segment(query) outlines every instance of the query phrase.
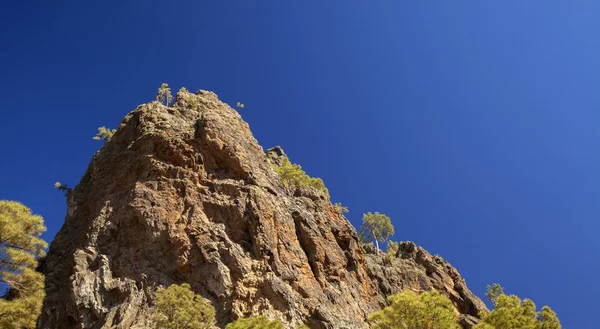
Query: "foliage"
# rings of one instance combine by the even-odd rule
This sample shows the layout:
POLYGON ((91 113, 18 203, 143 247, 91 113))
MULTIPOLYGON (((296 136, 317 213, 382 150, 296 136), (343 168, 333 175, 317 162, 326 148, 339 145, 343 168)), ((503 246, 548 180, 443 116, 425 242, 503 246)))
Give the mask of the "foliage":
POLYGON ((373 213, 369 212, 370 213, 363 214, 363 223, 360 230, 359 234, 364 243, 371 241, 375 241, 377 253, 379 253, 379 242, 385 242, 388 238, 394 234, 394 228, 389 217, 384 214, 377 212, 373 213))
POLYGON ((275 319, 271 320, 264 316, 253 316, 255 317, 242 318, 238 319, 234 322, 230 323, 226 326, 226 329, 284 329, 283 325, 280 321, 275 319))
POLYGON ((172 102, 173 98, 171 93, 171 89, 169 88, 167 83, 162 83, 161 87, 158 90, 158 94, 155 99, 161 103, 166 102, 165 105, 167 105, 167 106, 172 102))
POLYGON ((92 138, 95 140, 99 140, 110 141, 113 136, 116 132, 116 129, 109 129, 103 126, 98 128, 98 133, 92 138))
POLYGON ((451 301, 445 296, 435 290, 418 294, 410 290, 407 290, 388 297, 390 304, 382 310, 374 313, 369 316, 369 322, 373 323, 375 329, 459 329, 458 318, 451 301))
POLYGON ((500 295, 504 294, 503 288, 499 285, 499 284, 495 283, 491 286, 487 284, 486 291, 486 298, 495 304, 496 300, 500 295))
POLYGON ((189 284, 185 283, 181 285, 172 285, 166 289, 159 289, 156 294, 153 318, 156 329, 206 329, 211 328, 214 322, 215 312, 212 306, 206 303, 200 295, 196 295, 191 289, 189 284))
POLYGON ((0 329, 11 329, 35 328, 37 318, 40 314, 44 293, 44 280, 43 275, 35 271, 38 258, 44 256, 47 244, 40 236, 46 229, 41 216, 33 215, 30 209, 17 202, 0 200, 0 282, 10 288, 4 298, 0 298, 0 329))
POLYGON ((197 98, 192 94, 184 87, 181 87, 178 93, 178 100, 180 96, 196 111, 198 111, 200 107, 200 104, 197 98), (179 93, 182 93, 182 95, 179 95, 179 93))
POLYGON ((312 187, 317 189, 321 191, 329 198, 329 194, 328 190, 325 186, 323 181, 319 178, 315 178, 311 177, 305 173, 302 169, 300 165, 296 164, 292 164, 287 156, 284 156, 282 162, 282 166, 273 165, 273 168, 275 171, 281 178, 285 186, 304 187, 312 187))
POLYGON ((238 101, 236 105, 236 106, 240 108, 244 108, 246 106, 244 104, 238 101))
POLYGON ((64 193, 66 197, 68 195, 72 190, 68 185, 60 183, 61 182, 56 182, 54 185, 55 188, 60 191, 64 193))
POLYGON ((492 287, 488 286, 486 297, 492 301, 494 305, 494 309, 489 313, 480 315, 482 319, 480 323, 473 328, 476 329, 561 329, 561 324, 555 312, 549 306, 544 306, 540 312, 536 312, 536 305, 532 300, 528 299, 521 300, 518 296, 504 294, 502 287, 495 283, 492 287))
POLYGON ((348 207, 344 206, 342 203, 338 202, 339 203, 335 203, 334 206, 335 210, 341 215, 345 214, 343 213, 348 213, 349 211, 348 207))
POLYGON ((393 241, 389 241, 387 244, 386 251, 386 257, 390 258, 394 258, 397 253, 399 248, 399 244, 398 243, 393 241))

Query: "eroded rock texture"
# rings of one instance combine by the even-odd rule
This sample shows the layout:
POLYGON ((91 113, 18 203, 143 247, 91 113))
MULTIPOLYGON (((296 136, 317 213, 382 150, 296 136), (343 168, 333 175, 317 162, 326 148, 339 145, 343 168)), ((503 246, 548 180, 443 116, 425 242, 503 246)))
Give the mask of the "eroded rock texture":
MULTIPOLYGON (((180 92, 175 103, 169 108, 154 102, 140 106, 124 118, 116 134, 94 157, 79 185, 69 194, 67 214, 64 225, 52 243, 45 265, 47 295, 38 328, 86 328, 103 329, 150 328, 149 311, 155 290, 160 286, 186 282, 215 306, 219 328, 237 317, 261 314, 282 320, 290 329, 304 322, 311 328, 368 328, 365 319, 368 314, 384 305, 386 296, 405 288, 426 289, 435 288, 447 293, 462 314, 474 315, 486 306, 470 292, 455 269, 410 243, 404 243, 396 259, 389 261, 380 256, 366 255, 359 246, 356 231, 321 192, 313 189, 291 189, 284 186, 246 124, 236 111, 220 101, 213 92, 200 91, 195 94, 180 92)), ((283 151, 277 148, 270 151, 272 161, 276 164, 283 151)))

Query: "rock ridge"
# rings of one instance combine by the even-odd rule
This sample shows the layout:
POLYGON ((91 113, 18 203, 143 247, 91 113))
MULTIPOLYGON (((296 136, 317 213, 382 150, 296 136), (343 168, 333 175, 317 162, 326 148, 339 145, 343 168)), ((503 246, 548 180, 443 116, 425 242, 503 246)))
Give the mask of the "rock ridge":
POLYGON ((403 289, 437 289, 449 296, 463 317, 470 319, 485 309, 485 305, 469 291, 463 279, 453 267, 410 242, 404 242, 393 260, 366 253, 362 249, 355 229, 345 217, 337 212, 325 194, 315 188, 287 188, 272 168, 285 153, 280 147, 270 149, 267 156, 240 115, 211 92, 201 90, 195 93, 180 91, 173 105, 168 107, 155 102, 140 105, 123 119, 115 135, 94 156, 84 176, 68 197, 68 210, 63 226, 52 243, 47 258, 42 267, 46 277, 46 297, 37 328, 82 328, 107 329, 150 328, 150 310, 157 287, 186 282, 215 307, 219 328, 239 317, 261 314, 280 319, 290 329, 304 323, 312 329, 329 328, 368 328, 366 316, 385 305, 387 296, 403 289))

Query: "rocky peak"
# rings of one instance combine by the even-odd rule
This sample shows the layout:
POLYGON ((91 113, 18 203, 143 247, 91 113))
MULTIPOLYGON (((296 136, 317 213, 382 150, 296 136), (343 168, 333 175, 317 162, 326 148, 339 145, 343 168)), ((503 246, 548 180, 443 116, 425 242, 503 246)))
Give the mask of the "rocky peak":
POLYGON ((267 150, 267 158, 274 164, 278 166, 282 166, 283 162, 283 159, 287 156, 283 150, 280 146, 276 146, 267 150))
POLYGON ((472 295, 455 269, 411 243, 403 243, 395 260, 385 260, 382 256, 366 255, 361 248, 355 229, 344 216, 340 215, 325 195, 309 188, 299 192, 287 190, 270 164, 280 165, 285 152, 279 147, 269 149, 268 158, 239 114, 208 90, 194 93, 179 92, 174 105, 167 107, 155 102, 141 105, 124 118, 114 136, 93 158, 79 185, 69 194, 67 215, 63 226, 52 243, 44 267, 47 294, 38 328, 150 328, 149 313, 156 288, 185 282, 215 306, 219 328, 239 317, 261 314, 282 320, 290 329, 304 322, 311 328, 368 328, 365 317, 384 306, 388 295, 408 288, 439 289, 448 295, 462 314, 475 315, 486 306, 472 295))

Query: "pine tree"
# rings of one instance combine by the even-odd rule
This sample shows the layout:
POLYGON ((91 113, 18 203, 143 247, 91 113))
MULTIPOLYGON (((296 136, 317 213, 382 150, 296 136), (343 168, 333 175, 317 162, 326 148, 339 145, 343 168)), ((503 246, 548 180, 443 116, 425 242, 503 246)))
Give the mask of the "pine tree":
POLYGON ((116 132, 116 129, 112 129, 112 130, 103 126, 98 128, 98 133, 92 138, 95 140, 99 140, 110 141, 113 136, 116 132))
POLYGON ((44 296, 44 280, 43 275, 35 271, 37 260, 45 254, 46 242, 41 238, 41 234, 46 230, 41 216, 34 215, 29 208, 17 202, 0 200, 0 283, 8 286, 8 291, 4 297, 0 299, 0 328, 7 329, 35 328, 36 322, 41 310, 42 303, 44 296))
POLYGON ((364 243, 367 243, 371 241, 375 241, 377 253, 379 254, 379 243, 385 242, 388 238, 394 234, 394 228, 389 217, 384 214, 381 214, 377 212, 373 213, 369 212, 370 213, 363 214, 363 223, 359 234, 364 243))
POLYGON ((341 215, 342 215, 349 212, 349 211, 348 207, 345 206, 341 203, 339 202, 334 204, 334 207, 336 211, 337 212, 341 215))
POLYGON ((420 295, 410 290, 407 290, 388 297, 389 305, 382 310, 374 313, 369 316, 369 322, 374 324, 374 329, 459 329, 458 318, 452 303, 447 297, 436 291, 425 292, 420 295))
POLYGON ((544 306, 540 312, 536 312, 536 305, 532 300, 528 299, 521 300, 518 296, 504 294, 502 287, 495 283, 493 286, 488 286, 486 296, 494 305, 494 309, 489 313, 479 315, 483 318, 480 323, 475 326, 474 329, 561 329, 561 324, 556 314, 550 307, 544 306))
POLYGON ((171 93, 171 89, 169 88, 167 83, 162 83, 161 87, 158 90, 158 95, 156 96, 156 100, 162 103, 165 102, 167 106, 172 102, 173 98, 171 93))
POLYGON ((68 185, 60 183, 61 182, 56 182, 54 185, 55 188, 60 191, 64 193, 65 197, 66 195, 67 197, 72 190, 68 185))

